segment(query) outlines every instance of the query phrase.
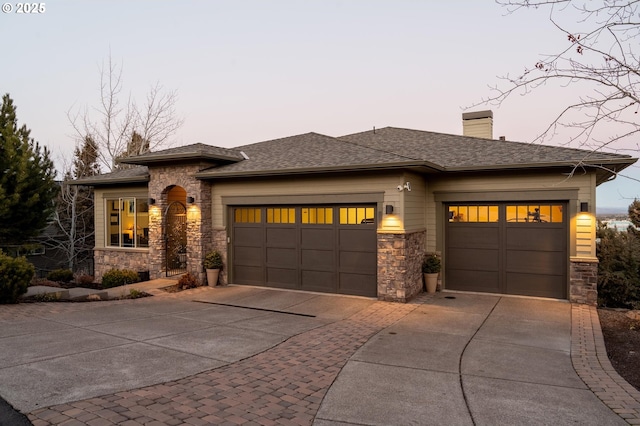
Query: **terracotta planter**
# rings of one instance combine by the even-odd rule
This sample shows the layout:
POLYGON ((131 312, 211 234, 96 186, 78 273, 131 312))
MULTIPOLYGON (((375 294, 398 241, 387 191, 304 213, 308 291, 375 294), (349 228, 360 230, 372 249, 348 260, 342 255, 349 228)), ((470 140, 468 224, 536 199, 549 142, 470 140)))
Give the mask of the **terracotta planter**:
POLYGON ((439 273, 423 273, 424 276, 427 292, 431 294, 436 292, 439 273))
POLYGON ((206 269, 207 278, 207 282, 209 286, 213 287, 217 285, 220 269, 206 269))

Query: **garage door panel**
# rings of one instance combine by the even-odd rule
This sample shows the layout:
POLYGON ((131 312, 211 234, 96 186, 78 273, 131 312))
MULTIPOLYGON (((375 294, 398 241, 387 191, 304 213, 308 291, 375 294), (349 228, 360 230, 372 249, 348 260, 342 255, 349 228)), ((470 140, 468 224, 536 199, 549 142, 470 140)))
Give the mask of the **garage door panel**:
POLYGON ((476 224, 469 225, 457 224, 450 224, 448 241, 449 247, 455 248, 459 247, 476 248, 485 248, 490 249, 499 247, 499 229, 496 225, 488 226, 484 226, 476 224))
POLYGON ((302 281, 301 286, 302 289, 307 291, 330 292, 337 292, 336 277, 335 272, 321 271, 315 271, 303 270, 301 276, 302 281))
POLYGON ((267 285, 270 286, 282 288, 290 288, 292 289, 298 287, 298 275, 296 269, 268 267, 267 270, 267 285))
POLYGON ((375 271, 377 268, 377 257, 371 255, 371 253, 340 251, 340 271, 347 272, 360 271, 364 270, 371 271, 375 271))
POLYGON ((263 266, 263 247, 238 247, 236 246, 234 250, 234 264, 240 266, 263 266))
POLYGON ((500 292, 499 281, 499 275, 498 271, 480 271, 458 270, 447 270, 446 278, 447 282, 447 288, 454 290, 488 292, 495 293, 500 292))
POLYGON ((499 251, 496 249, 484 249, 486 250, 468 249, 457 248, 448 250, 449 256, 447 260, 448 267, 453 269, 489 271, 497 271, 499 267, 499 251))
POLYGON ((518 273, 507 273, 507 293, 512 294, 525 295, 566 299, 566 283, 563 275, 522 274, 518 273))
POLYGON ((515 249, 522 248, 532 250, 538 250, 564 252, 566 245, 566 230, 562 228, 538 228, 536 224, 529 225, 525 228, 514 228, 508 227, 506 233, 506 245, 507 249, 515 249))
POLYGON ((515 251, 507 251, 506 272, 513 272, 543 274, 556 274, 563 269, 565 264, 564 259, 561 254, 554 252, 526 251, 522 250, 515 251))
POLYGON ((266 252, 267 262, 267 266, 272 267, 286 267, 297 268, 297 252, 295 248, 269 248, 266 252))
POLYGON ((300 243, 302 249, 308 248, 334 250, 335 246, 335 229, 303 228, 300 231, 301 236, 300 243))
POLYGON ((323 271, 334 271, 336 266, 335 263, 335 252, 327 250, 319 250, 303 249, 301 252, 301 264, 303 269, 307 269, 323 271))
POLYGON ((239 282, 246 284, 255 285, 263 285, 265 281, 264 270, 262 266, 249 266, 245 265, 235 270, 235 279, 239 282))
POLYGON ((350 294, 371 297, 375 297, 377 294, 377 284, 375 275, 350 273, 339 273, 340 281, 340 287, 337 292, 344 294, 350 294))
POLYGON ((339 250, 356 251, 375 252, 377 245, 377 237, 375 232, 375 228, 373 228, 369 225, 363 225, 365 229, 347 229, 343 228, 339 230, 339 250))
POLYGON ((263 242, 264 236, 260 228, 252 227, 236 227, 234 230, 234 239, 239 242, 241 242, 241 246, 252 246, 263 247, 263 242))
POLYGON ((266 243, 267 247, 296 247, 297 243, 297 232, 295 228, 286 228, 277 226, 279 227, 267 227, 266 234, 266 243))

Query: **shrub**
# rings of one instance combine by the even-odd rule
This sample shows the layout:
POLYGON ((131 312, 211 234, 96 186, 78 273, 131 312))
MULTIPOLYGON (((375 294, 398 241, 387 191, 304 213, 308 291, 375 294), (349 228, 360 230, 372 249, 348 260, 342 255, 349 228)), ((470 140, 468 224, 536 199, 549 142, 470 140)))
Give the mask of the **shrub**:
POLYGON ((25 257, 12 258, 0 251, 0 303, 16 303, 19 296, 26 293, 30 282, 35 272, 34 266, 27 261, 25 257))
POLYGON ((204 259, 203 264, 205 269, 221 269, 223 265, 222 256, 218 251, 212 251, 207 253, 204 259))
POLYGON ((441 262, 439 258, 434 254, 430 254, 425 256, 422 265, 422 273, 436 273, 440 272, 441 266, 441 262))
POLYGON ((47 274, 47 279, 51 281, 62 282, 67 283, 73 280, 74 276, 73 277, 73 272, 69 269, 57 269, 52 271, 47 274))
POLYGON ((94 277, 90 275, 84 273, 79 275, 76 278, 76 283, 83 286, 89 285, 93 283, 94 281, 94 277))
POLYGON ((183 290, 198 287, 199 285, 198 279, 190 273, 187 273, 182 276, 178 282, 178 287, 183 290))
POLYGON ((137 272, 132 270, 124 269, 111 269, 104 274, 102 278, 102 288, 110 288, 138 282, 140 281, 137 272))
POLYGON ((597 247, 597 255, 599 260, 598 269, 598 302, 600 306, 615 308, 632 308, 640 302, 640 241, 635 233, 629 232, 620 232, 599 225, 597 232, 599 243, 597 247))

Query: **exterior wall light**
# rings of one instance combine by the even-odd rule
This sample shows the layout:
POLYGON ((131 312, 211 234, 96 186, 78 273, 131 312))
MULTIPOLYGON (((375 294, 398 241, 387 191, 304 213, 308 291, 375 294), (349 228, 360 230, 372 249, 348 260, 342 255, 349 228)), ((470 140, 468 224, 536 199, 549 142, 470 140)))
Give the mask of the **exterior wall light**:
POLYGON ((393 206, 394 205, 385 205, 385 214, 390 215, 388 214, 393 214, 394 209, 393 206))
POLYGON ((195 201, 194 197, 190 196, 189 195, 186 199, 187 203, 189 204, 193 204, 195 201))
POLYGON ((148 198, 148 204, 151 205, 155 205, 156 201, 155 198, 150 198, 152 197, 148 198))
POLYGON ((580 212, 585 213, 585 212, 589 212, 589 206, 588 202, 581 202, 580 205, 580 212))

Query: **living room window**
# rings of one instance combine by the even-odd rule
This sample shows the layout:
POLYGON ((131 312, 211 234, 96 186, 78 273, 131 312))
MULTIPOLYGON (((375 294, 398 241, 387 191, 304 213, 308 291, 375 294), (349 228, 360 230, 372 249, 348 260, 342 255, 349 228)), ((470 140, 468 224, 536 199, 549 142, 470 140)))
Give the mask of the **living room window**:
POLYGON ((108 247, 129 247, 127 248, 140 247, 145 248, 149 247, 149 221, 148 212, 149 208, 147 199, 131 197, 132 198, 114 198, 105 200, 106 224, 106 238, 105 245, 108 247))

